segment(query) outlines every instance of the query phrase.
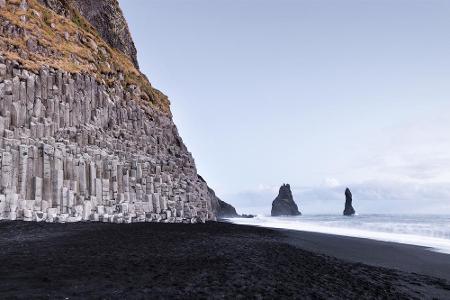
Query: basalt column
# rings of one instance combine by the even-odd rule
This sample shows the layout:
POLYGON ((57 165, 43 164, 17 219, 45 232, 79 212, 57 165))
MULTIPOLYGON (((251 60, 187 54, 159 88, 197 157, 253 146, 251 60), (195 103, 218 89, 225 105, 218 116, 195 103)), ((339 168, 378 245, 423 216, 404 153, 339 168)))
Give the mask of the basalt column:
POLYGON ((178 144, 179 137, 171 119, 150 107, 145 108, 135 102, 136 86, 126 91, 118 84, 112 89, 99 83, 89 75, 71 74, 54 69, 42 69, 35 74, 22 68, 15 62, 0 57, 0 70, 4 70, 0 77, 0 104, 2 108, 0 120, 0 218, 7 219, 41 220, 67 222, 86 219, 113 222, 152 221, 179 222, 198 222, 214 218, 209 202, 206 183, 198 179, 193 158, 183 145, 178 144))

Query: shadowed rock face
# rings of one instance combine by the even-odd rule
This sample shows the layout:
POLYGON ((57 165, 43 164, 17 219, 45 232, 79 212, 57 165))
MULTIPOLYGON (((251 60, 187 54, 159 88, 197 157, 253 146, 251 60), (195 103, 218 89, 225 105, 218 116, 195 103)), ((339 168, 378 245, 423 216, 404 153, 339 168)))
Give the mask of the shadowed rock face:
POLYGON ((271 213, 272 216, 280 216, 285 215, 290 216, 301 215, 296 204, 293 199, 292 193, 289 184, 283 184, 280 188, 278 196, 275 199, 272 204, 272 208, 271 213))
POLYGON ((126 21, 121 10, 117 0, 38 0, 42 3, 59 14, 66 16, 70 15, 70 7, 77 10, 98 32, 102 38, 112 46, 127 55, 132 61, 135 66, 139 69, 137 58, 137 52, 126 21))
POLYGON ((347 188, 345 192, 346 199, 344 212, 342 213, 346 216, 351 216, 355 214, 355 211, 353 207, 352 206, 352 194, 349 188, 347 188))
MULTIPOLYGON (((208 188, 208 197, 210 200, 211 205, 211 209, 214 213, 217 218, 227 218, 240 217, 237 213, 235 208, 231 205, 222 200, 218 197, 216 195, 214 190, 209 187, 208 188)), ((200 181, 205 183, 206 185, 206 181, 201 177, 203 176, 198 175, 198 177, 200 181)))
POLYGON ((239 217, 239 216, 237 213, 235 208, 231 205, 219 199, 218 200, 220 208, 220 209, 217 215, 220 218, 239 217))

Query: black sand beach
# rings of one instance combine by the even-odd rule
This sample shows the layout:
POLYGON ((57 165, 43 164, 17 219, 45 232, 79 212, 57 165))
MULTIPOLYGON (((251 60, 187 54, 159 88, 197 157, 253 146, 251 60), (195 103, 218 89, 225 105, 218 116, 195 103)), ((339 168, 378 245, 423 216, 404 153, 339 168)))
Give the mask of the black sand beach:
POLYGON ((445 279, 450 283, 450 255, 436 252, 424 247, 404 244, 379 241, 368 239, 341 236, 310 232, 303 232, 286 230, 282 231, 287 235, 286 242, 312 252, 323 254, 352 262, 358 262, 376 266, 396 269, 407 272, 411 272, 445 279))
MULTIPOLYGON (((391 251, 400 251, 405 256, 426 253, 423 249, 396 244, 382 245, 378 242, 362 239, 342 238, 325 235, 283 231, 221 223, 196 224, 192 225, 176 224, 141 223, 126 225, 95 223, 58 224, 14 222, 0 222, 0 299, 19 298, 25 299, 36 298, 127 298, 168 298, 175 299, 238 298, 363 299, 450 298, 450 284, 445 279, 359 263, 357 261, 380 265, 374 259, 388 262, 393 260, 391 251), (355 250, 347 255, 345 247, 355 250), (367 250, 374 249, 376 256, 367 250), (335 254, 339 259, 329 256, 335 254)), ((436 255, 436 261, 442 258, 440 254, 428 252, 430 257, 436 255)), ((448 270, 448 264, 443 264, 441 272, 448 270)), ((414 264, 405 260, 401 264, 411 264, 414 271, 414 264)), ((402 270, 408 270, 408 265, 402 265, 402 270)), ((387 262, 385 266, 396 267, 387 262)))

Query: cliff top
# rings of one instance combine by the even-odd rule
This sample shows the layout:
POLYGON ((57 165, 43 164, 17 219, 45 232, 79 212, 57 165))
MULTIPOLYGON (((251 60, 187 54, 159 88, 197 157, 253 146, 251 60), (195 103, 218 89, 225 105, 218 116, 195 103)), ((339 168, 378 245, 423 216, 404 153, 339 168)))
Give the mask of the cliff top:
POLYGON ((136 51, 128 31, 128 27, 116 0, 0 0, 0 21, 2 25, 0 32, 0 52, 7 58, 16 61, 30 71, 37 72, 43 65, 72 73, 87 73, 95 77, 99 82, 104 83, 112 87, 119 82, 126 87, 131 86, 140 87, 142 103, 147 103, 157 108, 164 113, 170 114, 170 102, 164 94, 152 87, 146 76, 139 71, 136 58, 136 51))
POLYGON ((49 8, 61 15, 71 19, 76 17, 77 12, 83 16, 96 30, 105 41, 112 47, 119 50, 127 56, 133 63, 138 70, 137 52, 122 11, 117 0, 38 0, 49 8))

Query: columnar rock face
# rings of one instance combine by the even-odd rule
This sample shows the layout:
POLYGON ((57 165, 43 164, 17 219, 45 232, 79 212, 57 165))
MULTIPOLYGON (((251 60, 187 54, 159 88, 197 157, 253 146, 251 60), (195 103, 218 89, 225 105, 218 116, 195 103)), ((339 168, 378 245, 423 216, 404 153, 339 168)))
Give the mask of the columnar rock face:
POLYGON ((212 218, 209 209, 207 184, 198 179, 193 158, 183 144, 171 119, 147 107, 140 106, 133 99, 134 89, 122 90, 120 85, 110 88, 100 85, 91 76, 78 74, 73 75, 52 69, 42 69, 38 75, 22 69, 14 62, 0 58, 0 119, 1 201, 5 204, 0 214, 2 218, 12 219, 23 218, 28 220, 51 219, 79 220, 97 219, 121 222, 131 221, 134 217, 142 221, 156 220, 180 221, 192 222, 212 218))
POLYGON ((283 184, 280 188, 278 196, 275 199, 272 204, 272 208, 271 213, 272 216, 292 216, 301 215, 298 209, 297 205, 294 201, 291 190, 289 184, 283 184))
POLYGON ((87 220, 122 223, 152 221, 192 223, 215 219, 207 184, 198 177, 194 161, 179 135, 163 95, 151 87, 142 74, 127 65, 127 61, 113 61, 112 57, 121 57, 95 36, 77 27, 70 20, 53 16, 34 1, 6 2, 7 11, 1 10, 0 54, 0 219, 16 220, 69 222, 87 220), (85 46, 102 48, 95 53, 110 65, 108 73, 97 71, 89 56, 76 56, 86 50, 85 46), (28 43, 47 33, 53 34, 60 44, 50 44, 28 43), (70 72, 65 69, 68 63, 74 63, 76 69, 89 70, 93 72, 70 72), (41 62, 48 62, 61 67, 47 67, 41 62), (62 32, 57 30, 63 26, 72 31, 62 32), (43 23, 54 31, 42 30, 43 23), (66 34, 78 37, 65 39, 66 34), (28 41, 22 45, 21 40, 28 41))
POLYGON ((352 205, 352 194, 349 188, 346 188, 345 193, 346 200, 345 204, 345 208, 343 214, 346 216, 351 216, 355 214, 355 211, 352 205))

